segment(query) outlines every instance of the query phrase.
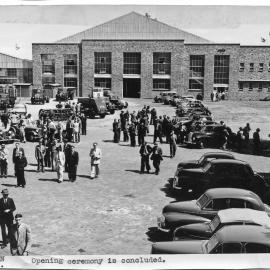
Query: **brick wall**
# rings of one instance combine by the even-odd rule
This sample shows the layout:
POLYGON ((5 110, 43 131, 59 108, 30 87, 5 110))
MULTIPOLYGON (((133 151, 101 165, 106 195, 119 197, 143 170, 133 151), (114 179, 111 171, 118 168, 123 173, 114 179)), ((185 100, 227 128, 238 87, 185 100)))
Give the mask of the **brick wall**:
POLYGON ((112 52, 112 59, 111 90, 119 96, 123 96, 123 52, 141 52, 141 98, 151 98, 158 94, 158 91, 153 91, 153 52, 171 52, 171 89, 176 88, 179 92, 181 88, 181 80, 183 76, 181 73, 181 56, 183 53, 183 41, 98 41, 82 40, 82 93, 84 96, 88 94, 91 87, 94 87, 94 52, 112 52))
POLYGON ((55 54, 56 58, 55 59, 55 83, 60 83, 58 84, 64 85, 64 54, 77 54, 78 75, 77 80, 78 78, 78 92, 80 92, 80 83, 79 76, 80 78, 79 69, 79 44, 32 44, 32 48, 33 70, 33 83, 34 87, 40 87, 42 84, 42 73, 41 54, 55 54))

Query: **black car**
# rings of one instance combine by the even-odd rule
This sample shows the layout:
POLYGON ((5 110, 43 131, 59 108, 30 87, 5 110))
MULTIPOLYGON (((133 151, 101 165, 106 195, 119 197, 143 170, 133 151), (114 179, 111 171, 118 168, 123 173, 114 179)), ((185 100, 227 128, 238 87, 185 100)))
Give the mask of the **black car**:
POLYGON ((95 98, 83 97, 79 97, 77 102, 81 104, 81 110, 87 117, 91 118, 95 118, 96 116, 100 116, 100 118, 105 118, 105 117, 108 113, 107 107, 106 103, 105 98, 101 97, 95 98))
POLYGON ((207 189, 212 188, 223 188, 221 187, 241 188, 253 191, 262 198, 265 198, 266 194, 269 193, 270 187, 264 178, 264 177, 253 171, 249 164, 243 161, 231 159, 215 159, 206 163, 204 167, 188 169, 184 169, 179 171, 178 175, 175 176, 173 183, 173 189, 176 191, 192 191, 196 194, 199 195, 206 191, 207 189))
POLYGON ((198 148, 210 147, 217 148, 221 147, 222 139, 224 135, 224 126, 214 124, 216 125, 211 125, 203 126, 200 131, 197 131, 190 134, 186 143, 190 146, 198 148))
MULTIPOLYGON (((41 132, 40 128, 33 126, 26 126, 24 130, 25 132, 25 137, 27 141, 32 142, 38 141, 41 137, 41 132)), ((20 131, 18 125, 14 125, 10 127, 9 132, 9 133, 13 135, 14 137, 15 138, 19 140, 20 138, 20 131)))

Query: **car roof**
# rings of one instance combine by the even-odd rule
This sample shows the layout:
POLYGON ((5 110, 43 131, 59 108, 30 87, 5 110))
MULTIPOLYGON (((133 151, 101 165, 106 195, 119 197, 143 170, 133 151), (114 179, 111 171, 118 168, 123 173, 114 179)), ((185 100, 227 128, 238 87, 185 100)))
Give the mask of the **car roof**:
POLYGON ((248 163, 244 161, 235 159, 216 159, 209 161, 213 164, 224 164, 222 163, 231 164, 246 165, 248 165, 248 163))
POLYGON ((261 199, 254 193, 248 190, 235 188, 214 188, 212 189, 208 189, 205 193, 210 199, 213 198, 217 198, 215 199, 222 198, 243 198, 247 199, 247 198, 259 200, 261 199))
POLYGON ((208 152, 206 153, 202 156, 209 157, 211 158, 212 156, 213 158, 216 157, 229 157, 233 159, 234 159, 234 157, 231 153, 225 152, 208 152))
POLYGON ((220 242, 226 242, 224 243, 233 242, 243 242, 258 243, 265 244, 269 246, 270 246, 270 228, 267 228, 263 226, 245 225, 246 226, 240 225, 234 225, 230 226, 226 226, 221 229, 215 234, 219 241, 220 242))
POLYGON ((265 225, 269 227, 270 229, 270 219, 267 213, 263 211, 261 211, 245 208, 242 209, 238 208, 229 208, 231 209, 220 210, 217 215, 218 215, 221 222, 222 223, 227 223, 239 221, 238 222, 242 221, 245 222, 250 222, 261 225, 265 225))

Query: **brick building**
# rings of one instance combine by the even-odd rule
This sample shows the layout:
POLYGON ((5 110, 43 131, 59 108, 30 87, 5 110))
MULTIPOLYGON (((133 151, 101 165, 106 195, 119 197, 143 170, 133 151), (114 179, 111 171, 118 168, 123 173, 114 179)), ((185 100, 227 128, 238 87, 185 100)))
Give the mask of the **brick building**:
POLYGON ((88 96, 94 88, 100 87, 108 89, 120 96, 127 97, 133 97, 150 98, 162 91, 177 90, 181 95, 188 94, 194 95, 201 94, 208 100, 214 88, 218 91, 225 92, 228 99, 258 99, 270 94, 270 47, 264 46, 242 46, 238 44, 217 44, 203 38, 170 26, 149 17, 133 12, 128 14, 53 43, 32 44, 33 64, 33 80, 34 86, 40 86, 47 83, 58 83, 64 86, 76 86, 78 96, 88 96))

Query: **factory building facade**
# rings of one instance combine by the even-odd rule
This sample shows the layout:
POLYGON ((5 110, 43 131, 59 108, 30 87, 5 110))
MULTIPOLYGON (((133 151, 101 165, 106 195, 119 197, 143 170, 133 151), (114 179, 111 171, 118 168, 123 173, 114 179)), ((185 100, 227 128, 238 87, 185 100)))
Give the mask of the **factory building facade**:
POLYGON ((94 88, 100 88, 107 89, 122 97, 151 98, 164 91, 174 90, 183 95, 191 95, 196 96, 200 93, 205 99, 209 99, 213 90, 224 92, 227 99, 236 100, 257 100, 270 94, 270 47, 264 46, 242 46, 238 44, 218 44, 168 25, 151 18, 133 12, 53 43, 36 43, 32 45, 33 63, 33 85, 39 87, 48 83, 58 83, 66 87, 71 86, 77 88, 77 96, 87 96, 92 93, 94 88))

